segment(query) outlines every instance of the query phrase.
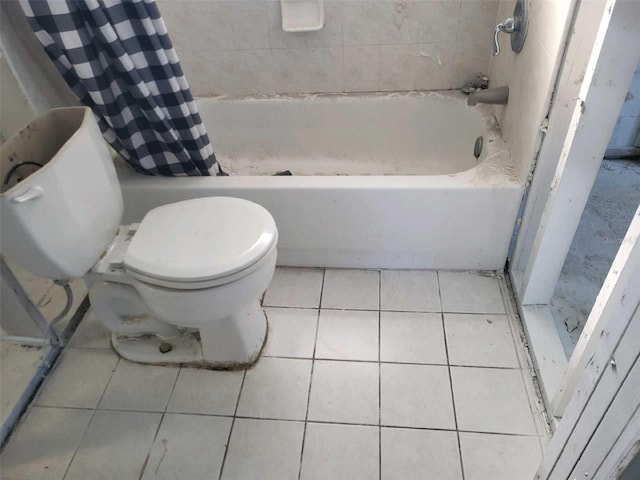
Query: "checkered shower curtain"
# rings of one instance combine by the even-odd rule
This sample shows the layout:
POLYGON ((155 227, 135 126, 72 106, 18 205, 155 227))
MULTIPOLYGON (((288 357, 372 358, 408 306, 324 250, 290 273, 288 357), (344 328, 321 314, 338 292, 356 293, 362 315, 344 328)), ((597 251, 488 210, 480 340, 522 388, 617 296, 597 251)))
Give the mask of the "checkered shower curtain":
POLYGON ((179 176, 187 175, 200 176, 224 174, 217 163, 213 150, 163 21, 154 0, 20 0, 21 5, 37 37, 65 80, 83 104, 92 108, 105 138, 118 153, 137 171, 156 175, 179 176))

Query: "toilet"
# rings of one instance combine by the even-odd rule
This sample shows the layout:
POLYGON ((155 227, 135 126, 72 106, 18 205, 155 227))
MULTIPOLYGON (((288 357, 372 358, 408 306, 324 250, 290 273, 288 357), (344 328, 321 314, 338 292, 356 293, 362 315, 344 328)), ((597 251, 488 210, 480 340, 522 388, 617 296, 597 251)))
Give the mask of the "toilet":
POLYGON ((259 300, 273 277, 277 255, 278 230, 270 213, 261 206, 247 200, 225 197, 210 197, 181 201, 154 208, 138 224, 122 225, 123 199, 111 156, 90 109, 78 107, 51 110, 31 123, 0 147, 2 181, 12 167, 25 160, 42 164, 21 166, 0 193, 0 247, 2 254, 37 275, 58 280, 84 279, 87 285, 92 309, 99 320, 111 333, 113 347, 123 358, 142 363, 194 366, 225 369, 246 367, 258 359, 266 338, 267 322, 259 300))

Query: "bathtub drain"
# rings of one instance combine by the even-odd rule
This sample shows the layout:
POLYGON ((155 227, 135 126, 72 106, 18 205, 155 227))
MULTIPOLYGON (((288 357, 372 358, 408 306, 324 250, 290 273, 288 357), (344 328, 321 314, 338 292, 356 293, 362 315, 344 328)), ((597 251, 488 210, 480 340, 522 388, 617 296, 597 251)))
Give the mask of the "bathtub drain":
POLYGON ((483 142, 483 136, 478 136, 475 142, 473 153, 475 158, 478 159, 480 156, 482 152, 484 140, 483 142))

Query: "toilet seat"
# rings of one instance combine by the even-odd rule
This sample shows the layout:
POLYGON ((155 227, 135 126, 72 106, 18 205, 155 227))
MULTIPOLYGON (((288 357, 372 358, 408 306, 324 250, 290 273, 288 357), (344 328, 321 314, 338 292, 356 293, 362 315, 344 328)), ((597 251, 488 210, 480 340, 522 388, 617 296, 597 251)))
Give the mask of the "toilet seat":
POLYGON ((128 275, 145 283, 173 289, 190 289, 208 288, 230 282, 246 275, 256 268, 262 258, 276 247, 278 234, 275 223, 268 211, 259 205, 245 200, 227 197, 208 197, 178 202, 152 209, 143 219, 125 252, 123 266, 128 275))

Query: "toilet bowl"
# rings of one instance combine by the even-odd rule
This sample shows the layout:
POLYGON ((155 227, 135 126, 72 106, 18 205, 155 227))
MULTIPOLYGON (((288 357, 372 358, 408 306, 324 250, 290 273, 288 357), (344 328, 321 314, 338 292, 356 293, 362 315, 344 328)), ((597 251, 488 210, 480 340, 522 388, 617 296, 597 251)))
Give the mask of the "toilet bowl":
POLYGON ((217 368, 245 367, 258 358, 266 337, 267 325, 259 300, 273 277, 277 255, 278 230, 267 209, 246 200, 226 197, 209 197, 173 203, 150 210, 139 224, 120 225, 123 209, 121 192, 110 155, 90 110, 86 108, 54 109, 34 121, 0 148, 0 170, 4 173, 24 157, 44 165, 21 180, 9 185, 0 193, 2 252, 37 275, 62 280, 82 277, 87 284, 92 307, 99 321, 112 332, 112 346, 122 357, 143 363, 190 365, 217 368))

